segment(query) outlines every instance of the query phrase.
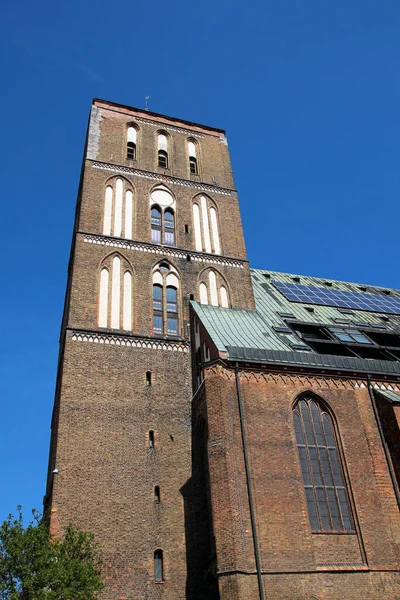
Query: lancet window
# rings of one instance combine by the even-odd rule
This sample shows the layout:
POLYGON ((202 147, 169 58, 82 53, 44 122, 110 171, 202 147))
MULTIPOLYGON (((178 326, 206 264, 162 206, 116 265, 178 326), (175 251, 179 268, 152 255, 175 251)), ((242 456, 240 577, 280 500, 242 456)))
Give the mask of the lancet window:
POLYGON ((128 262, 117 254, 105 260, 102 266, 100 274, 99 299, 98 326, 106 328, 121 329, 129 331, 133 330, 133 283, 132 270, 128 262))
POLYGON ((312 530, 318 532, 350 532, 355 530, 341 461, 338 448, 338 443, 332 419, 319 400, 313 396, 304 395, 296 403, 293 410, 293 420, 310 523, 312 530))
POLYGON ((172 266, 167 263, 161 263, 154 268, 153 275, 153 334, 179 336, 179 305, 178 300, 179 284, 179 280, 177 272, 172 266))
POLYGON ((221 248, 218 221, 217 213, 216 209, 208 197, 202 196, 197 198, 193 205, 193 219, 195 238, 195 247, 197 251, 217 254, 221 254, 221 248))
POLYGON ((129 183, 125 180, 121 178, 115 178, 109 181, 106 187, 105 194, 104 216, 103 223, 103 234, 108 236, 123 237, 127 239, 132 239, 133 219, 133 192, 129 183))

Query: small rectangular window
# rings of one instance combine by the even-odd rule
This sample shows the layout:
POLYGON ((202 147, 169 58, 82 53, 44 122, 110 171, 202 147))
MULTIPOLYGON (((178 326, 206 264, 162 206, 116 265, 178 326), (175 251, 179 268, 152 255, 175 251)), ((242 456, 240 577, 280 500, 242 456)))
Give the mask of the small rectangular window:
POLYGON ((152 375, 151 371, 147 371, 146 374, 146 386, 149 387, 152 385, 152 375))
POLYGON ((161 550, 156 550, 154 554, 154 571, 155 581, 158 582, 162 582, 163 580, 163 554, 161 550))

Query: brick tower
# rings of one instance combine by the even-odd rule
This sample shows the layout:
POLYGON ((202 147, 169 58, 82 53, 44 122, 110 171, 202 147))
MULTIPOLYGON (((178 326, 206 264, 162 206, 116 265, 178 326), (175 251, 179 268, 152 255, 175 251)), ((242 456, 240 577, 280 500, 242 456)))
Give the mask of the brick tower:
POLYGON ((47 489, 45 504, 51 511, 51 525, 53 532, 71 521, 95 534, 103 553, 106 585, 103 599, 155 599, 214 598, 212 529, 205 496, 207 472, 191 444, 192 367, 190 357, 190 299, 216 306, 249 309, 255 308, 237 198, 224 131, 101 100, 94 100, 91 111, 78 196, 62 332, 47 489), (195 484, 192 476, 194 466, 197 474, 195 484), (204 523, 199 529, 192 523, 204 523))

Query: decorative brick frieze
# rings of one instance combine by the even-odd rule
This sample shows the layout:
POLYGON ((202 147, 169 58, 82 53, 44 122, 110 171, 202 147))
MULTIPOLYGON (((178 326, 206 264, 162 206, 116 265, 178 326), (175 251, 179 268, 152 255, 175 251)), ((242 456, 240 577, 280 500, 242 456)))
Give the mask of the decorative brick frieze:
POLYGON ((136 242, 128 240, 90 234, 84 234, 84 242, 99 245, 139 251, 171 258, 178 258, 186 260, 188 255, 194 261, 223 266, 230 266, 239 268, 243 268, 244 263, 238 260, 207 255, 199 253, 188 252, 168 247, 136 242))
POLYGON ((74 341, 108 345, 126 347, 145 349, 165 350, 174 352, 189 353, 189 344, 181 341, 170 341, 154 339, 144 339, 127 336, 123 336, 106 333, 71 330, 67 333, 72 339, 74 341))
POLYGON ((134 120, 138 122, 145 123, 153 127, 160 129, 164 129, 181 133, 194 137, 203 138, 205 135, 199 132, 184 128, 167 124, 163 122, 156 122, 149 119, 134 116, 134 120))
MULTIPOLYGON (((348 379, 331 377, 299 375, 279 373, 273 372, 267 373, 259 371, 239 371, 239 377, 240 381, 247 382, 253 382, 278 383, 290 386, 296 385, 302 387, 338 389, 355 389, 359 388, 364 389, 367 387, 367 382, 361 379, 348 379)), ((211 376, 218 375, 228 380, 232 380, 235 376, 234 370, 224 368, 217 364, 214 365, 204 368, 204 378, 206 379, 211 376)), ((374 389, 387 390, 400 393, 400 384, 386 383, 372 383, 374 389)))
POLYGON ((231 189, 219 187, 214 185, 196 182, 184 179, 169 176, 158 173, 136 169, 131 167, 96 161, 92 161, 92 166, 93 168, 120 173, 126 173, 134 176, 171 184, 178 185, 184 187, 198 189, 210 193, 214 193, 237 198, 237 192, 231 189))

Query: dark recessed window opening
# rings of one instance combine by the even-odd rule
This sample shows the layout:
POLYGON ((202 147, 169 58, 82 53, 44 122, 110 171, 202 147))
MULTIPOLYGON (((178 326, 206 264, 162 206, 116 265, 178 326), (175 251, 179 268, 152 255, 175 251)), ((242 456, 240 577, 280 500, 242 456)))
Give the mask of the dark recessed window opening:
POLYGON ((190 294, 190 300, 194 300, 194 294, 190 294))
POLYGON ((291 278, 294 280, 292 281, 299 282, 300 282, 300 278, 299 276, 295 276, 291 278))
POLYGON ((195 157, 191 156, 189 159, 190 171, 191 174, 193 174, 197 175, 198 174, 197 165, 197 160, 195 157))
POLYGON ((323 327, 316 324, 295 323, 291 323, 291 326, 295 331, 298 335, 306 341, 311 340, 329 340, 330 338, 327 334, 323 327))
POLYGON ((323 284, 329 287, 332 287, 333 284, 331 283, 333 282, 327 281, 322 282, 325 283, 323 284))
POLYGON ((188 254, 186 257, 187 262, 191 262, 191 256, 188 254))
POLYGON ((162 582, 163 580, 163 554, 162 550, 156 550, 154 553, 154 577, 156 582, 162 582))
POLYGON ((272 276, 268 273, 265 273, 264 276, 266 279, 270 279, 271 277, 272 276))
POLYGON ((159 150, 158 153, 158 166, 164 168, 168 168, 168 156, 167 152, 163 150, 159 150))
POLYGON ((161 499, 160 494, 160 488, 159 486, 155 486, 154 489, 154 498, 155 502, 160 502, 161 499))
POLYGON ((305 308, 308 312, 313 313, 315 311, 314 307, 309 306, 305 306, 305 308))
POLYGON ((147 371, 146 374, 146 386, 149 387, 152 385, 152 373, 151 371, 147 371))
POLYGON ((149 446, 150 448, 154 448, 155 446, 155 437, 154 432, 155 431, 151 430, 149 432, 149 446))
POLYGON ((383 294, 388 295, 392 294, 391 293, 391 291, 389 290, 383 290, 383 294))
POLYGON ((354 525, 342 466, 332 420, 330 416, 316 399, 305 396, 294 405, 293 418, 301 469, 306 501, 311 528, 315 532, 354 532, 354 525))
POLYGON ((188 234, 189 232, 189 228, 188 224, 185 224, 185 234, 188 234))
POLYGON ((366 292, 367 291, 367 287, 363 286, 359 286, 359 287, 358 289, 363 292, 366 292))
POLYGON ((136 160, 136 144, 132 142, 128 142, 127 145, 127 159, 132 160, 136 160))

